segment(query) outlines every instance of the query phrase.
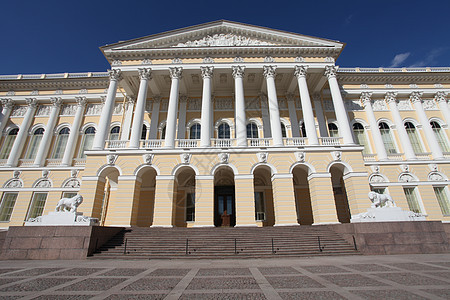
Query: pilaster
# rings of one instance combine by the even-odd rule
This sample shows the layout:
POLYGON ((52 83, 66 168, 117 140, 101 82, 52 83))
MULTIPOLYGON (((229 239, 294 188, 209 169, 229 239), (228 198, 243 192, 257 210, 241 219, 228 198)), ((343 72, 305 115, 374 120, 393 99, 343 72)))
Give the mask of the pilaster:
POLYGON ((299 225, 297 219, 294 186, 293 188, 293 174, 273 174, 272 179, 273 198, 275 217, 275 226, 284 226, 299 225))

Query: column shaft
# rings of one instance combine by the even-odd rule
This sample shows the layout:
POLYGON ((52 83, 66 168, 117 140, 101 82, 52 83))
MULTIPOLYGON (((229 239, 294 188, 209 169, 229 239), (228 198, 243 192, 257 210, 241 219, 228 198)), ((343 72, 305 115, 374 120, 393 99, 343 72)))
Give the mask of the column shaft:
POLYGON ((288 98, 288 105, 289 115, 291 126, 292 137, 300 137, 300 131, 299 124, 297 116, 297 111, 295 107, 295 102, 294 97, 293 95, 289 95, 288 98))
POLYGON ((79 132, 82 120, 84 114, 85 106, 87 102, 85 97, 77 97, 77 107, 73 123, 71 127, 68 139, 67 145, 68 145, 65 149, 61 165, 68 166, 72 165, 72 161, 74 156, 75 146, 70 145, 76 145, 76 142, 79 135, 79 132))
POLYGON ((314 108, 319 128, 320 137, 328 137, 328 132, 323 110, 321 100, 320 94, 316 92, 313 96, 314 102, 314 108))
POLYGON ((44 166, 45 162, 51 142, 51 138, 53 137, 53 133, 57 118, 59 114, 60 108, 62 102, 61 98, 51 98, 52 106, 49 119, 42 138, 41 142, 40 142, 38 151, 35 158, 34 165, 39 167, 44 166))
POLYGON ((446 93, 441 91, 439 92, 437 92, 434 99, 438 104, 441 112, 448 126, 449 125, 450 127, 450 113, 446 97, 446 93))
POLYGON ((371 132, 375 146, 376 152, 379 160, 387 160, 387 154, 379 128, 373 111, 371 99, 371 93, 361 93, 361 99, 363 103, 366 114, 367 119, 368 119, 371 132))
POLYGON ((148 82, 151 77, 151 69, 138 69, 140 78, 140 84, 137 101, 131 131, 131 135, 130 139, 129 148, 133 148, 135 149, 139 148, 140 144, 145 108, 147 96, 148 86, 148 82))
POLYGON ((435 134, 432 129, 427 116, 425 112, 422 104, 421 93, 419 92, 413 92, 411 95, 411 100, 414 105, 419 118, 419 120, 425 132, 429 147, 432 153, 434 159, 444 159, 443 153, 438 142, 435 134))
POLYGON ((183 139, 188 138, 190 137, 186 137, 186 113, 187 109, 188 97, 185 95, 180 95, 179 102, 178 122, 177 135, 177 139, 183 139))
POLYGON ((125 109, 125 116, 124 121, 122 125, 122 130, 120 139, 123 141, 128 141, 130 137, 131 125, 131 123, 133 119, 133 114, 135 102, 135 99, 132 98, 127 96, 127 98, 124 109, 125 109))
POLYGON ((275 66, 264 66, 264 75, 266 79, 268 96, 269 113, 270 119, 271 130, 272 134, 273 146, 283 146, 283 140, 280 119, 278 103, 276 91, 275 80, 275 66))
POLYGON ((178 96, 179 90, 179 81, 181 77, 182 69, 181 67, 175 67, 173 68, 169 68, 172 81, 171 82, 171 87, 168 108, 166 128, 165 141, 165 148, 175 148, 175 139, 177 119, 178 104, 179 94, 178 96))
POLYGON ((233 66, 233 76, 235 80, 235 113, 236 121, 235 119, 236 129, 236 138, 238 147, 246 147, 247 145, 246 121, 245 106, 244 89, 243 85, 244 67, 242 66, 233 66))
POLYGON ((103 107, 99 122, 98 129, 93 142, 93 150, 103 150, 105 146, 105 141, 108 135, 108 132, 110 125, 116 97, 116 93, 118 81, 120 81, 121 71, 119 70, 110 70, 110 82, 107 94, 106 100, 103 107))
POLYGON ((300 95, 302 106, 303 117, 309 145, 319 145, 319 142, 315 125, 315 121, 308 89, 307 85, 306 76, 306 68, 302 66, 295 66, 295 76, 297 76, 300 95))
POLYGON ((211 131, 211 118, 212 120, 211 111, 211 80, 213 73, 213 67, 201 67, 201 69, 203 80, 202 106, 201 111, 201 136, 200 147, 210 147, 211 131))
POLYGON ((325 74, 327 75, 330 90, 335 111, 340 133, 342 134, 344 144, 355 144, 350 126, 348 117, 343 101, 342 97, 336 77, 336 70, 335 66, 327 66, 325 74))
POLYGON ((151 121, 149 133, 149 139, 157 139, 158 129, 159 123, 158 125, 159 120, 160 104, 161 99, 160 96, 154 96, 153 98, 153 102, 151 116, 151 121))

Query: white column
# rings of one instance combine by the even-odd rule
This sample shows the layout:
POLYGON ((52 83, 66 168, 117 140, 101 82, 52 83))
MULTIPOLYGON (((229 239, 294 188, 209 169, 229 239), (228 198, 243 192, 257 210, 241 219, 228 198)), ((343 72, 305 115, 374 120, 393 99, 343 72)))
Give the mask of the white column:
POLYGON ((327 126, 324 116, 321 100, 320 94, 318 93, 313 94, 314 108, 319 128, 319 132, 321 137, 328 137, 328 133, 327 126))
POLYGON ((245 101, 244 94, 243 79, 245 67, 243 66, 232 66, 232 74, 235 80, 235 115, 236 133, 237 147, 247 147, 246 117, 245 110, 245 101))
POLYGON ((440 110, 443 115, 446 122, 449 127, 450 125, 450 113, 446 97, 446 93, 442 91, 438 91, 435 95, 434 100, 438 103, 440 110))
POLYGON ((110 82, 107 94, 106 100, 102 109, 102 113, 100 117, 98 129, 93 142, 92 150, 103 150, 105 146, 105 141, 107 137, 110 125, 115 102, 116 93, 118 81, 120 81, 121 77, 121 69, 109 70, 110 82))
POLYGON ((406 159, 411 160, 417 159, 415 154, 410 140, 407 133, 401 116, 397 105, 396 92, 388 92, 385 97, 386 101, 387 101, 396 126, 405 156, 406 159))
POLYGON ((293 94, 288 94, 287 97, 287 102, 288 106, 291 129, 292 137, 300 137, 300 131, 299 124, 297 116, 297 111, 295 105, 295 98, 293 94))
POLYGON ((65 149, 61 164, 63 166, 71 166, 74 155, 75 147, 79 133, 80 128, 82 119, 84 114, 85 108, 87 102, 86 97, 76 97, 77 107, 72 125, 70 129, 67 145, 69 145, 65 149))
POLYGON ((270 138, 272 137, 270 127, 270 121, 268 107, 267 98, 265 94, 261 93, 259 97, 260 98, 261 108, 262 120, 263 124, 262 126, 264 138, 270 138))
POLYGON ((142 132, 142 128, 145 110, 146 101, 147 97, 148 86, 148 82, 151 78, 151 68, 144 68, 138 69, 140 80, 140 85, 136 105, 131 131, 131 135, 130 139, 129 148, 133 148, 135 149, 139 148, 142 132))
POLYGON ((304 122, 309 145, 319 145, 319 142, 315 125, 315 120, 308 89, 307 85, 306 76, 306 67, 302 66, 295 66, 294 75, 297 77, 298 81, 299 90, 302 107, 303 117, 304 122))
POLYGON ((151 116, 151 121, 149 133, 149 139, 157 139, 159 117, 161 97, 159 95, 155 95, 154 97, 153 95, 153 102, 151 116))
POLYGON ((24 144, 28 135, 28 131, 36 110, 37 104, 37 100, 34 98, 26 98, 26 102, 28 106, 27 110, 25 114, 18 133, 14 143, 11 149, 10 154, 7 161, 6 166, 11 167, 15 167, 22 152, 24 144))
POLYGON ((40 167, 44 166, 45 162, 51 142, 51 138, 53 137, 53 133, 54 129, 59 113, 62 102, 62 99, 58 97, 53 97, 49 99, 51 100, 52 106, 48 122, 45 129, 42 139, 39 145, 39 148, 35 158, 34 165, 40 167))
POLYGON ((273 146, 283 146, 283 140, 280 119, 278 103, 275 84, 276 66, 264 66, 264 77, 266 78, 268 97, 269 113, 271 128, 273 146))
POLYGON ((210 138, 211 140, 211 122, 212 118, 211 113, 211 79, 213 75, 213 67, 205 67, 201 67, 201 70, 203 81, 202 106, 201 111, 201 138, 200 147, 210 147, 211 143, 210 138))
POLYGON ((189 98, 185 95, 180 95, 179 98, 179 103, 178 122, 177 135, 177 139, 185 139, 186 137, 186 117, 187 105, 189 98))
POLYGON ((136 100, 137 99, 131 98, 133 97, 126 96, 126 101, 124 109, 125 109, 125 116, 123 121, 121 137, 121 140, 126 141, 128 141, 130 137, 131 123, 133 119, 133 113, 136 100))
POLYGON ((326 66, 325 75, 327 76, 330 90, 335 111, 337 121, 339 126, 339 130, 343 137, 344 144, 355 144, 350 126, 348 117, 343 101, 342 97, 336 77, 336 72, 337 70, 335 66, 326 66))
POLYGON ((7 123, 13 107, 14 106, 14 102, 12 99, 8 98, 5 98, 1 99, 2 108, 0 124, 0 137, 7 123))
POLYGON ((179 94, 178 96, 179 90, 179 82, 181 78, 182 72, 182 67, 169 67, 170 75, 172 80, 168 107, 167 120, 166 126, 165 143, 166 148, 175 148, 175 139, 177 120, 178 102, 179 94))
POLYGON ((378 158, 378 160, 387 160, 387 154, 379 128, 373 111, 371 99, 371 92, 363 92, 361 95, 361 102, 363 103, 365 112, 366 112, 366 116, 368 120, 376 150, 378 158))
POLYGON ((425 132, 426 138, 434 159, 444 159, 444 156, 436 137, 432 129, 428 118, 423 108, 421 96, 422 96, 422 92, 413 92, 410 96, 410 100, 414 105, 419 118, 419 120, 425 132))

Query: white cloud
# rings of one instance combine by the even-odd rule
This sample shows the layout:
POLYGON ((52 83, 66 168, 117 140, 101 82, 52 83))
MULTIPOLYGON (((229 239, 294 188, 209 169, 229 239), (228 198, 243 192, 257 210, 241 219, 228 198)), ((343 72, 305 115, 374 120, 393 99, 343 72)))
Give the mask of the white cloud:
POLYGON ((409 52, 405 52, 407 53, 402 53, 395 55, 395 56, 391 63, 390 67, 397 67, 402 63, 409 57, 411 53, 409 52))
POLYGON ((422 67, 431 65, 436 63, 436 59, 445 51, 449 48, 442 47, 438 47, 440 48, 433 49, 430 51, 428 53, 422 60, 417 61, 409 66, 410 67, 422 67))

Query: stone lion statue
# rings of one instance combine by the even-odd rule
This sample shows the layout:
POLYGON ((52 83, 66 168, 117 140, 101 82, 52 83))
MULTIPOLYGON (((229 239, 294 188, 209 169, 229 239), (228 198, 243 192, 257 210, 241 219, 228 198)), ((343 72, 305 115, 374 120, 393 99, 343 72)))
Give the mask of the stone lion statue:
POLYGON ((76 212, 79 205, 83 202, 83 197, 78 194, 71 198, 64 198, 60 199, 56 207, 55 211, 64 212, 72 212, 72 213, 76 212))
POLYGON ((380 194, 372 191, 368 193, 368 196, 372 203, 371 207, 374 208, 380 208, 384 206, 387 207, 396 207, 396 205, 391 196, 387 194, 380 194))

